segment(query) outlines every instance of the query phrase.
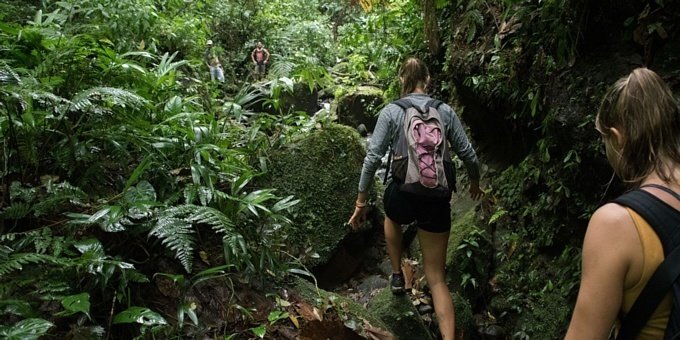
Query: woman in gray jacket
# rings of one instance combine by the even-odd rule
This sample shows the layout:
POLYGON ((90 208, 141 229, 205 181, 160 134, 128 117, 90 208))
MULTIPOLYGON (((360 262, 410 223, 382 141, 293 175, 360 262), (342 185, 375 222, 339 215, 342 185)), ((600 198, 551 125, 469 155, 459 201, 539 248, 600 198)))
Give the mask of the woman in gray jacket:
MULTIPOLYGON (((402 243, 402 224, 417 223, 419 244, 422 252, 425 276, 433 298, 434 307, 442 338, 446 340, 454 340, 455 328, 455 318, 454 307, 448 287, 445 281, 445 265, 448 240, 451 224, 450 191, 448 196, 439 198, 424 197, 400 190, 398 182, 391 177, 384 196, 385 219, 384 230, 392 271, 390 281, 392 292, 396 294, 404 292, 405 280, 401 269, 402 243)), ((383 156, 391 145, 396 145, 403 127, 405 111, 398 104, 390 103, 380 112, 363 165, 354 212, 348 223, 356 230, 365 220, 367 192, 383 156)), ((445 130, 443 134, 453 150, 465 164, 471 182, 469 192, 472 199, 479 199, 483 193, 479 186, 480 173, 476 154, 469 141, 456 114, 450 106, 443 104, 437 107, 445 130)), ((402 99, 407 99, 413 106, 422 107, 432 100, 425 92, 430 76, 427 66, 418 58, 408 58, 402 66, 399 75, 402 88, 402 99)))

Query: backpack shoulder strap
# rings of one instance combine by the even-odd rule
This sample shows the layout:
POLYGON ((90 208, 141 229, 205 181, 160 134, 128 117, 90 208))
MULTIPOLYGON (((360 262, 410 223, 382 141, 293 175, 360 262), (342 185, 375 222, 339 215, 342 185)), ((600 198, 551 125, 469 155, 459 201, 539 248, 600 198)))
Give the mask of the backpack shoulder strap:
POLYGON ((405 111, 409 108, 414 106, 412 102, 409 99, 403 98, 391 102, 394 104, 398 106, 404 110, 405 111))
POLYGON ((652 226, 664 245, 665 260, 660 265, 647 283, 629 311, 623 318, 617 340, 630 340, 634 339, 647 322, 661 301, 670 290, 676 280, 680 275, 680 266, 676 265, 680 262, 680 248, 675 244, 671 246, 668 242, 674 239, 672 231, 678 222, 679 212, 658 199, 653 195, 643 190, 634 190, 619 197, 612 202, 626 206, 634 210, 652 226))
MULTIPOLYGON (((413 103, 409 100, 405 98, 401 98, 392 102, 392 104, 394 104, 398 106, 406 113, 407 109, 411 107, 414 107, 413 103)), ((383 184, 386 184, 387 182, 389 171, 391 165, 392 157, 392 152, 391 150, 388 154, 387 167, 384 178, 383 179, 383 184)), ((399 133, 401 132, 396 132, 399 133)))
POLYGON ((438 110, 439 108, 443 103, 443 102, 437 99, 431 99, 426 103, 426 107, 430 107, 434 108, 438 110))

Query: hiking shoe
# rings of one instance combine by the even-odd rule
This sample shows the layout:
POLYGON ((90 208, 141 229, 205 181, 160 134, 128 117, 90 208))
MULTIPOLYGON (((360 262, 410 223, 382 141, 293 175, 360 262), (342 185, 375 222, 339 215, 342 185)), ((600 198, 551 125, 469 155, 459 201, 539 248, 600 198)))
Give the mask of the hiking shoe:
POLYGON ((391 292, 396 295, 399 294, 403 294, 405 291, 405 282, 404 275, 401 273, 393 273, 391 276, 390 280, 390 284, 391 292))

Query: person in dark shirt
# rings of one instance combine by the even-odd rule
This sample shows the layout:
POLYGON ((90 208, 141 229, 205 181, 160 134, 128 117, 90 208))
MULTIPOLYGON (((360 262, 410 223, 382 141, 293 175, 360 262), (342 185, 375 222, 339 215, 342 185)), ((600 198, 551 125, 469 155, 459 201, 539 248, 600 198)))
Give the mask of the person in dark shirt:
POLYGON ((258 41, 254 50, 252 51, 251 56, 252 61, 255 66, 255 80, 260 80, 264 78, 264 76, 268 62, 270 54, 268 50, 264 46, 261 42, 258 41))

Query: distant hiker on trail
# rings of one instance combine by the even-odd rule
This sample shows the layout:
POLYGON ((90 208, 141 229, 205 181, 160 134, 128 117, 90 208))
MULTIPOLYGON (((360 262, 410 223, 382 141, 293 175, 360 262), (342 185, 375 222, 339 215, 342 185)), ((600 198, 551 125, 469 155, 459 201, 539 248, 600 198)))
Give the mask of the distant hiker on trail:
POLYGON ((386 106, 380 112, 363 165, 354 212, 348 223, 356 230, 366 219, 367 192, 383 156, 390 146, 391 156, 390 179, 384 193, 384 209, 385 213, 384 230, 392 271, 390 284, 393 294, 405 293, 405 279, 401 268, 402 244, 402 232, 401 225, 416 222, 418 228, 417 232, 423 259, 426 280, 431 292, 441 335, 446 340, 453 340, 455 332, 455 316, 453 303, 445 278, 445 266, 449 234, 451 227, 451 209, 450 202, 455 185, 455 170, 448 148, 448 142, 465 165, 471 181, 469 192, 472 199, 480 199, 483 193, 479 186, 480 171, 476 153, 469 141, 457 116, 450 106, 428 96, 424 91, 430 80, 428 67, 417 58, 410 58, 402 65, 399 75, 402 88, 402 98, 386 106))
POLYGON ((631 190, 597 209, 590 219, 583 244, 581 285, 566 339, 607 339, 614 325, 615 339, 676 339, 680 334, 680 285, 677 280, 680 271, 680 107, 669 87, 655 72, 645 68, 638 68, 616 82, 607 92, 596 116, 595 127, 603 139, 607 158, 615 173, 631 190))
POLYGON ((210 73, 211 81, 219 80, 219 82, 224 82, 224 72, 222 66, 216 53, 214 50, 212 40, 208 40, 206 43, 207 47, 204 53, 204 60, 209 69, 210 73))
POLYGON ((269 58, 270 54, 268 50, 264 46, 261 42, 258 41, 254 50, 252 51, 251 56, 252 61, 255 67, 255 80, 263 79, 265 73, 269 58))

